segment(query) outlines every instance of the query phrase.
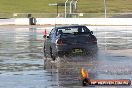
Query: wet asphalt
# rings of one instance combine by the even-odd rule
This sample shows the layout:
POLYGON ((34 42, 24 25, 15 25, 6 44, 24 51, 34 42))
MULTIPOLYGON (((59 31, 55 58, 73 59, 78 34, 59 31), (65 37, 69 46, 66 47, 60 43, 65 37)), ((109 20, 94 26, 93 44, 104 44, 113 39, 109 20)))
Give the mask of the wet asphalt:
MULTIPOLYGON (((50 58, 47 59, 43 57, 43 41, 44 43, 43 34, 45 29, 49 30, 53 27, 42 27, 36 28, 38 27, 29 28, 24 27, 24 28, 20 27, 14 28, 16 27, 0 27, 0 88, 59 88, 57 87, 62 88, 62 87, 67 88, 75 87, 80 88, 82 87, 81 72, 81 68, 84 67, 89 73, 90 80, 91 79, 128 79, 132 80, 132 63, 131 65, 132 59, 132 26, 88 26, 90 30, 92 30, 97 38, 98 40, 98 53, 95 55, 88 55, 87 57, 77 56, 66 58, 67 57, 61 58, 57 58, 57 60, 55 61, 51 61, 50 58)), ((111 88, 131 88, 131 86, 108 86, 111 88)), ((107 86, 96 86, 93 88, 107 88, 107 86)))

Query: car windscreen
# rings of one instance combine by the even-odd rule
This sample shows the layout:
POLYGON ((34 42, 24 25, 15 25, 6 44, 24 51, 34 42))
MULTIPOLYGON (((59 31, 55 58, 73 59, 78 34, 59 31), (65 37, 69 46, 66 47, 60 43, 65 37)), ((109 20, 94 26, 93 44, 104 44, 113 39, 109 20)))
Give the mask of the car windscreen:
POLYGON ((58 28, 57 31, 56 35, 57 33, 57 35, 62 34, 86 34, 90 33, 90 31, 87 27, 83 26, 78 26, 76 27, 66 27, 58 28))

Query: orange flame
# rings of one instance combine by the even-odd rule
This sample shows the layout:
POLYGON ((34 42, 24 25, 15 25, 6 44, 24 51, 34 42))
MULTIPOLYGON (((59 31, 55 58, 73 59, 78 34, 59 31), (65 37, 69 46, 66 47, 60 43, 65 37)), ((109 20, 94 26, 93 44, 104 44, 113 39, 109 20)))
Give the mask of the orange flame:
POLYGON ((88 78, 89 76, 88 71, 85 71, 83 67, 81 70, 82 76, 84 78, 88 78))

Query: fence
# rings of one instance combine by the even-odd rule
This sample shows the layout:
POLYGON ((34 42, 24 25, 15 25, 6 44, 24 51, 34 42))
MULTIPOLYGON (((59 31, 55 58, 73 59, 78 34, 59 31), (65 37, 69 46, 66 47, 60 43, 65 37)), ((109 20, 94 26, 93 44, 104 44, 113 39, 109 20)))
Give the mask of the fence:
MULTIPOLYGON (((59 17, 60 18, 64 18, 64 13, 57 13, 59 14, 55 13, 0 13, 0 18, 28 18, 28 14, 31 14, 32 17, 39 18, 54 18, 59 17)), ((67 14, 67 17, 70 18, 105 18, 105 13, 74 13, 70 14, 67 14)), ((107 13, 106 16, 108 18, 113 17, 115 17, 120 18, 118 17, 125 18, 130 18, 128 17, 132 18, 132 13, 107 13)))

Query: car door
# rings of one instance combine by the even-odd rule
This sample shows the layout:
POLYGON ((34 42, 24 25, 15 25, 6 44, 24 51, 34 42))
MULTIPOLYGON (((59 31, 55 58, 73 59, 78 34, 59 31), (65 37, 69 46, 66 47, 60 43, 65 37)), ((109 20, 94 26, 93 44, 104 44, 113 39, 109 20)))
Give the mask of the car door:
POLYGON ((49 35, 46 39, 44 43, 44 52, 48 58, 49 57, 52 55, 50 55, 51 53, 50 54, 51 43, 52 45, 53 32, 54 29, 52 29, 50 33, 49 34, 49 35))
POLYGON ((55 28, 51 31, 51 34, 50 38, 51 36, 50 41, 50 47, 52 50, 53 55, 56 51, 56 29, 55 28))

